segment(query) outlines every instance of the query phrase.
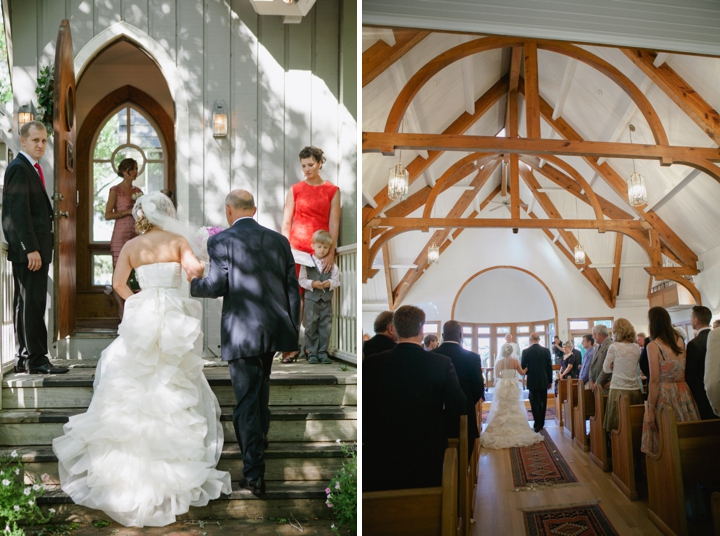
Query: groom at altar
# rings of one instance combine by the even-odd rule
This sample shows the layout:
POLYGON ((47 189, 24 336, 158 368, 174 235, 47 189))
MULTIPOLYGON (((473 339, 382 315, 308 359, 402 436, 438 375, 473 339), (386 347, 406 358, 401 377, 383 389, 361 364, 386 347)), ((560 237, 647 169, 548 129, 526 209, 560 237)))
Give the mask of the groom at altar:
POLYGON ((288 240, 281 234, 261 226, 253 219, 256 209, 253 196, 245 190, 234 190, 227 195, 225 210, 230 228, 209 238, 207 245, 211 268, 206 278, 191 280, 191 295, 197 297, 215 298, 223 296, 221 335, 222 359, 227 362, 237 404, 233 411, 233 425, 243 458, 243 477, 240 487, 256 492, 265 492, 264 445, 269 427, 269 382, 273 356, 277 351, 290 351, 297 348, 300 304, 295 264, 288 240))

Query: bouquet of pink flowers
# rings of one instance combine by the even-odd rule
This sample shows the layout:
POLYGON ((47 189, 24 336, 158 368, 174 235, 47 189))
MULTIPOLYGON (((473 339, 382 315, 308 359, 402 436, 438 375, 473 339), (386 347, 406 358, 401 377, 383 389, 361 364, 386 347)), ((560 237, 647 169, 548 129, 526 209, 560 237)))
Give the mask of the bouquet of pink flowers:
POLYGON ((197 232, 195 236, 195 242, 196 244, 204 254, 205 257, 207 257, 207 242, 210 236, 213 236, 225 230, 224 228, 217 226, 211 226, 209 227, 201 227, 197 232))

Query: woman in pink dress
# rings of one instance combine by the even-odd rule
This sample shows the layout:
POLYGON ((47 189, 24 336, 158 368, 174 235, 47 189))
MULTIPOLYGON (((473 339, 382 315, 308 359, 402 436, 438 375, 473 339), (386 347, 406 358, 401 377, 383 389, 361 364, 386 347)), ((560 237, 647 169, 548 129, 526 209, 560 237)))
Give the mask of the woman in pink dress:
POLYGON ((659 447, 659 437, 657 425, 657 419, 660 403, 672 408, 678 422, 684 422, 700 420, 698 409, 685 379, 685 348, 683 339, 674 331, 669 313, 663 307, 653 307, 649 310, 648 317, 651 342, 647 345, 650 375, 648 398, 643 422, 641 452, 657 454, 659 447))
MULTIPOLYGON (((138 176, 138 164, 133 158, 126 158, 118 165, 118 175, 123 178, 122 182, 110 188, 105 215, 106 220, 115 220, 113 232, 110 243, 111 252, 113 261, 113 268, 115 268, 120 252, 127 241, 137 236, 134 227, 135 220, 132 215, 132 211, 135 201, 143 192, 132 184, 138 176)), ((119 316, 122 320, 124 301, 117 293, 113 291, 118 307, 119 316)))
MULTIPOLYGON (((282 225, 282 233, 289 241, 292 248, 311 254, 313 253, 311 238, 314 232, 321 229, 330 232, 334 241, 330 252, 323 260, 323 269, 326 273, 333 267, 338 235, 341 209, 339 187, 321 178, 320 173, 323 164, 326 160, 321 149, 309 146, 300 151, 299 158, 305 180, 293 185, 287 193, 282 225)), ((287 363, 295 361, 299 352, 291 352, 283 355, 283 362, 287 363)), ((301 298, 300 318, 303 319, 303 302, 301 298)), ((299 272, 300 265, 296 265, 296 271, 299 272)), ((305 291, 300 288, 301 297, 305 291)))

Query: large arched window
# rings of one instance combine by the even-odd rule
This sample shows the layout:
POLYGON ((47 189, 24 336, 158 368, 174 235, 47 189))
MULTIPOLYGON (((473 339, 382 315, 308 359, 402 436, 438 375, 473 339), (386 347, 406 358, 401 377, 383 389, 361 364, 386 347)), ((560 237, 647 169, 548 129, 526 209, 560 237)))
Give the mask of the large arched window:
POLYGON ((167 153, 164 142, 158 128, 138 109, 130 105, 112 113, 100 130, 95 140, 93 151, 91 189, 93 200, 90 218, 90 242, 95 243, 109 242, 113 231, 114 221, 106 221, 104 217, 110 187, 122 180, 117 173, 118 164, 125 158, 134 158, 138 163, 138 176, 134 184, 145 193, 166 188, 167 182, 167 153))
MULTIPOLYGON (((110 114, 96 136, 92 152, 92 162, 89 191, 92 197, 89 226, 89 243, 99 245, 108 244, 113 233, 114 220, 106 221, 104 217, 110 188, 122 180, 117 173, 118 166, 124 158, 134 158, 138 163, 138 176, 134 184, 145 193, 166 188, 168 171, 166 146, 159 129, 137 108, 130 105, 126 105, 110 114)), ((112 258, 108 250, 91 248, 92 285, 101 286, 112 284, 112 258)))

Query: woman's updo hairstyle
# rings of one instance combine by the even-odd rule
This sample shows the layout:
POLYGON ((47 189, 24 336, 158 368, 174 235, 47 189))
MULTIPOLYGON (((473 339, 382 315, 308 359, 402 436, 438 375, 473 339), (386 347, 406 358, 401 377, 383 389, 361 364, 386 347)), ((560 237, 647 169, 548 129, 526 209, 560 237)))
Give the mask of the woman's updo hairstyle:
POLYGON ((134 227, 136 234, 141 235, 155 228, 155 226, 151 223, 150 223, 142 210, 138 210, 136 215, 136 219, 134 225, 134 227))
POLYGON ((514 348, 511 344, 507 343, 505 343, 501 348, 501 356, 504 358, 512 356, 514 352, 514 348))
POLYGON ((325 163, 326 159, 322 150, 322 149, 312 146, 305 146, 298 155, 301 160, 307 158, 312 158, 321 165, 325 163))
POLYGON ((118 166, 118 171, 117 173, 119 177, 124 177, 124 173, 129 171, 136 167, 137 167, 137 161, 131 158, 124 158, 118 166))

